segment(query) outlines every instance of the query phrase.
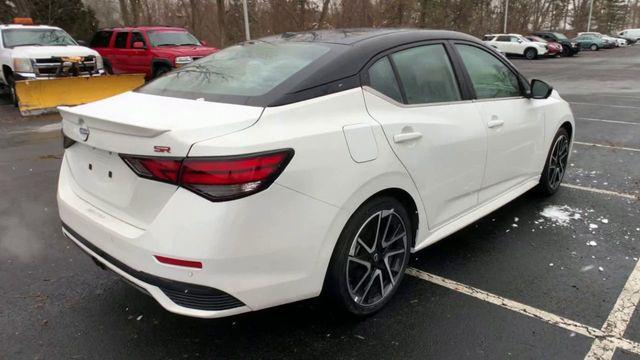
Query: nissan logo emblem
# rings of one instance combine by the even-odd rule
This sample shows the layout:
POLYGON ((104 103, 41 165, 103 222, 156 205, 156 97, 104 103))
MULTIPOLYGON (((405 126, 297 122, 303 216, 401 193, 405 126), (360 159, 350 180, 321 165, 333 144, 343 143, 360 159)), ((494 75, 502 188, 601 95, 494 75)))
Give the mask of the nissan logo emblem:
POLYGON ((90 133, 88 126, 86 126, 84 121, 85 120, 81 119, 79 121, 79 126, 80 126, 78 130, 80 135, 81 140, 86 142, 88 140, 90 133))

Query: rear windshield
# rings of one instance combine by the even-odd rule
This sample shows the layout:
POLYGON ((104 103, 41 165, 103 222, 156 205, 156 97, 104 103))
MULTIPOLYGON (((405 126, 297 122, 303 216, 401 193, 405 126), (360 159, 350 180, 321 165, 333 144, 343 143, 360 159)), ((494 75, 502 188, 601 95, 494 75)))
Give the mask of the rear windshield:
POLYGON ((147 34, 151 43, 153 47, 174 46, 189 46, 191 45, 200 46, 201 44, 197 38, 191 34, 185 31, 148 31, 147 34))
POLYGON ((179 97, 195 99, 202 98, 206 100, 237 103, 246 103, 249 98, 265 95, 331 50, 323 44, 307 43, 281 43, 275 44, 259 41, 245 43, 227 48, 168 74, 142 87, 138 91, 144 93, 174 97, 179 97))
POLYGON ((2 31, 3 44, 5 48, 12 48, 18 46, 58 46, 77 45, 73 38, 61 29, 6 29, 2 31))

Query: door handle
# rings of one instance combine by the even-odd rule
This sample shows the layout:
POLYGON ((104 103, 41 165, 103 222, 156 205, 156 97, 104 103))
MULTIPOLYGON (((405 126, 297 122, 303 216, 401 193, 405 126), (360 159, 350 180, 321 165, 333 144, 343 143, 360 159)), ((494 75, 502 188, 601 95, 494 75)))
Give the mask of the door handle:
POLYGON ((499 120, 495 119, 494 120, 488 121, 487 125, 489 129, 490 128, 495 128, 500 127, 504 125, 504 121, 503 120, 499 120))
POLYGON ((400 143, 419 139, 422 137, 422 133, 418 132, 411 132, 407 133, 403 133, 394 135, 393 139, 395 143, 400 143))

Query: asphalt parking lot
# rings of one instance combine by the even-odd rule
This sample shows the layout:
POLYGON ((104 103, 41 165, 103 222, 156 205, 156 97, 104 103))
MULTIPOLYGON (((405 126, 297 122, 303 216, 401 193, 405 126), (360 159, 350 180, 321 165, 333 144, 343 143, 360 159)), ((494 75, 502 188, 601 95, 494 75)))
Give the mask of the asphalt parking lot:
POLYGON ((173 315, 111 273, 102 270, 61 234, 54 195, 62 151, 57 115, 22 120, 5 98, 0 98, 0 146, 0 359, 69 359, 300 358, 575 359, 640 359, 640 311, 634 311, 640 297, 640 54, 640 45, 628 48, 582 53, 574 58, 557 58, 532 61, 512 60, 528 77, 548 81, 571 103, 576 119, 576 141, 564 187, 555 197, 542 199, 531 193, 414 256, 403 286, 389 305, 377 315, 363 320, 348 318, 315 299, 248 314, 216 320, 200 320, 173 315))

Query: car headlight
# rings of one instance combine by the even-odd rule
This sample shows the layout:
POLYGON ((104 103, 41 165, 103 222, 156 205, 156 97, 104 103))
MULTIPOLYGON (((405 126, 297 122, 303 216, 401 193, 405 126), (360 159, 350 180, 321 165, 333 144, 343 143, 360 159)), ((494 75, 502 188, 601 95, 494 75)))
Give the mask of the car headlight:
POLYGON ((103 59, 100 55, 97 55, 95 59, 96 63, 96 69, 98 70, 102 70, 104 68, 104 64, 103 59))
POLYGON ((13 61, 14 72, 27 73, 33 73, 33 68, 32 64, 31 59, 27 58, 14 58, 13 61))
POLYGON ((180 65, 184 65, 193 62, 193 60, 191 56, 181 56, 175 58, 175 63, 177 66, 180 65))

